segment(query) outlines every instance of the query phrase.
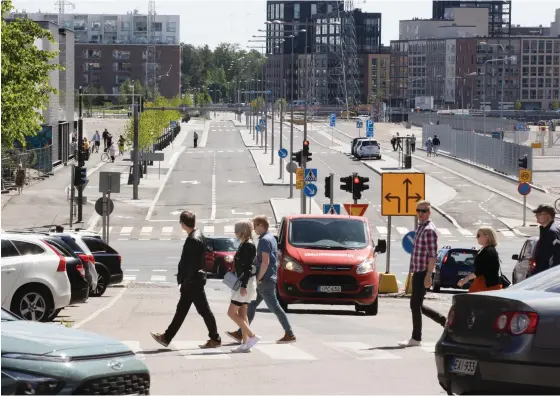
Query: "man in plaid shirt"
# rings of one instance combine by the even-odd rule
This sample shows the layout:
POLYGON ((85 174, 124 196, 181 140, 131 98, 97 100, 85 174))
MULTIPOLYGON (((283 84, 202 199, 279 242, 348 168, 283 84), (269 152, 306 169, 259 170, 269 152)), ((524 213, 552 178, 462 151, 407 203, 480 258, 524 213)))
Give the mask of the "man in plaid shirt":
POLYGON ((413 328, 411 339, 399 343, 401 347, 420 346, 422 338, 422 313, 444 326, 446 318, 439 313, 423 305, 426 289, 430 288, 432 284, 432 274, 435 266, 438 249, 437 243, 438 239, 436 228, 432 221, 430 220, 431 206, 428 201, 419 201, 416 210, 419 224, 415 232, 414 245, 410 262, 410 272, 412 275, 412 293, 410 301, 410 306, 412 314, 413 328))

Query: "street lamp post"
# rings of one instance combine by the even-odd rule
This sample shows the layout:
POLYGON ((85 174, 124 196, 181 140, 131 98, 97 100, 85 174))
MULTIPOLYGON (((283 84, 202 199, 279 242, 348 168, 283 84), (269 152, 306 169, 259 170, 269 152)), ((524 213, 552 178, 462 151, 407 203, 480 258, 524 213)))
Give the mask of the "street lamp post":
MULTIPOLYGON (((487 64, 491 62, 495 62, 504 61, 504 67, 506 60, 513 59, 513 57, 505 57, 503 58, 491 59, 484 61, 483 84, 483 98, 484 102, 483 117, 483 123, 484 135, 486 135, 486 87, 485 83, 486 69, 487 64)), ((502 95, 502 101, 501 105, 500 118, 502 118, 503 106, 503 97, 504 81, 505 73, 503 68, 502 73, 502 86, 501 88, 502 92, 501 97, 502 95)))
MULTIPOLYGON (((304 141, 307 141, 307 122, 308 100, 308 70, 307 47, 307 40, 308 34, 306 28, 299 31, 305 33, 305 45, 304 49, 305 69, 305 83, 304 108, 304 141)), ((306 213, 306 199, 303 187, 301 190, 301 213, 304 214, 306 213)), ((306 157, 302 154, 302 166, 304 178, 306 173, 306 157)))
MULTIPOLYGON (((503 117, 504 92, 505 68, 505 60, 509 59, 509 57, 505 56, 504 56, 503 61, 504 59, 504 64, 502 70, 501 92, 501 96, 500 115, 500 119, 504 118, 503 117)), ((480 45, 493 46, 499 47, 502 49, 502 53, 505 55, 505 49, 503 45, 498 43, 494 44, 490 44, 485 42, 481 42, 480 45)))

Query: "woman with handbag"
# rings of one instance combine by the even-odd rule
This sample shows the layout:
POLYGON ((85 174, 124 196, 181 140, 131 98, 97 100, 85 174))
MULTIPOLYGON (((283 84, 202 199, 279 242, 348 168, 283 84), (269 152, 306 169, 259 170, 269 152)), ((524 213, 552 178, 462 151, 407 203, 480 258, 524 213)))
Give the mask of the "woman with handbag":
POLYGON ((458 286, 462 286, 471 280, 474 280, 469 289, 469 293, 495 290, 499 290, 503 288, 501 278, 500 261, 498 253, 496 249, 497 243, 497 236, 495 231, 490 227, 483 227, 478 230, 476 235, 477 241, 482 247, 477 254, 474 260, 474 272, 469 274, 458 282, 458 286))
POLYGON ((256 282, 255 273, 253 265, 256 255, 256 248, 251 239, 253 230, 251 222, 247 221, 240 221, 235 224, 234 229, 236 236, 241 242, 234 257, 234 261, 232 271, 226 274, 224 281, 232 290, 231 303, 228 310, 228 315, 239 327, 242 331, 242 341, 241 345, 231 351, 235 353, 241 353, 250 352, 252 347, 261 339, 250 328, 247 313, 249 303, 256 298, 256 282))

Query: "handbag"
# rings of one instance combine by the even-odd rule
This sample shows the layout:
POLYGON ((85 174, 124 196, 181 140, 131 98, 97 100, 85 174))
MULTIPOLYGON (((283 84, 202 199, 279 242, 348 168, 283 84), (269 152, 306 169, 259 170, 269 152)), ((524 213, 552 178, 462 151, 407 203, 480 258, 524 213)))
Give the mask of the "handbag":
POLYGON ((511 281, 502 273, 501 266, 501 259, 500 261, 500 269, 499 267, 500 273, 500 277, 499 279, 500 283, 504 289, 509 287, 511 285, 511 281))
POLYGON ((223 282, 226 286, 234 291, 240 290, 239 289, 241 285, 241 281, 236 275, 234 272, 227 272, 223 278, 223 282))

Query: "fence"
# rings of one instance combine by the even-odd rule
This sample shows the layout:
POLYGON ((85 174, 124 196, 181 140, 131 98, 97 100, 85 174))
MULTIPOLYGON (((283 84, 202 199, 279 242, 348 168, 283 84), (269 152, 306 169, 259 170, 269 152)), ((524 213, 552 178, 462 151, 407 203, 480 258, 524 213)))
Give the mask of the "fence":
POLYGON ((447 125, 424 125, 422 132, 422 144, 424 145, 428 138, 437 135, 441 142, 439 150, 449 153, 452 156, 475 164, 482 165, 507 175, 517 176, 518 172, 518 160, 526 155, 528 159, 528 168, 533 170, 533 149, 528 146, 519 145, 468 131, 460 131, 454 130, 447 125))
POLYGON ((160 151, 167 147, 174 140, 181 130, 180 126, 173 128, 165 128, 161 136, 157 138, 152 147, 152 151, 160 151))
POLYGON ((452 129, 471 131, 490 133, 497 130, 512 131, 520 122, 513 120, 505 120, 488 117, 487 116, 484 122, 484 117, 480 117, 467 115, 445 115, 430 113, 409 113, 409 122, 416 126, 421 126, 432 123, 442 125, 449 125, 452 129))
POLYGON ((32 181, 45 178, 52 174, 53 166, 52 145, 42 148, 35 149, 24 151, 20 151, 16 149, 7 150, 1 159, 1 171, 2 191, 4 191, 16 188, 15 183, 16 172, 20 163, 26 174, 26 184, 30 184, 32 181))

